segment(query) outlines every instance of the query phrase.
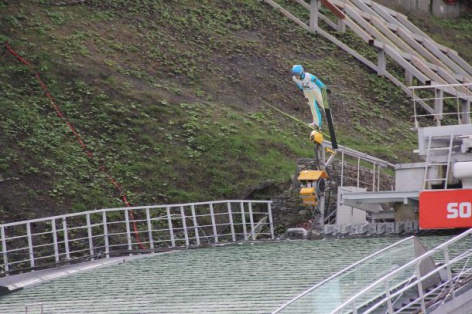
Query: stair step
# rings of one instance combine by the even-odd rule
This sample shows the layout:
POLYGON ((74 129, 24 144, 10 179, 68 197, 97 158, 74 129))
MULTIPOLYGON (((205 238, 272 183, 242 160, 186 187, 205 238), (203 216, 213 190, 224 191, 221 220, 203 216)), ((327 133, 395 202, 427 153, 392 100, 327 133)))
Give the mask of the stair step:
POLYGON ((447 147, 436 147, 427 149, 425 150, 429 151, 437 151, 444 150, 448 150, 451 148, 447 147))

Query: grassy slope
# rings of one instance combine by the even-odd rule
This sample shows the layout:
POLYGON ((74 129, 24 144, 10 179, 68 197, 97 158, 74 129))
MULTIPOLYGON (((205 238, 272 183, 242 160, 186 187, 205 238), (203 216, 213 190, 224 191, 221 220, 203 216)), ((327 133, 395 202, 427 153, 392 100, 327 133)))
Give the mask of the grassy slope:
POLYGON ((320 76, 333 90, 331 101, 338 130, 340 143, 397 162, 410 160, 416 134, 403 131, 411 126, 409 102, 400 91, 318 36, 308 34, 259 1, 199 0, 166 1, 94 0, 84 5, 70 6, 44 5, 42 0, 20 5, 15 1, 0 2, 0 41, 7 41, 40 72, 47 86, 63 112, 80 133, 89 149, 94 152, 94 160, 87 158, 64 123, 59 119, 30 71, 7 53, 3 53, 0 65, 0 139, 3 149, 0 158, 0 222, 95 208, 123 206, 118 193, 97 166, 104 165, 110 175, 116 178, 132 203, 137 205, 194 201, 241 197, 251 188, 266 180, 274 181, 275 191, 280 191, 294 173, 297 158, 312 156, 308 129, 266 105, 271 104, 300 119, 309 122, 309 111, 302 96, 292 85, 289 70, 292 64, 299 63, 320 76))

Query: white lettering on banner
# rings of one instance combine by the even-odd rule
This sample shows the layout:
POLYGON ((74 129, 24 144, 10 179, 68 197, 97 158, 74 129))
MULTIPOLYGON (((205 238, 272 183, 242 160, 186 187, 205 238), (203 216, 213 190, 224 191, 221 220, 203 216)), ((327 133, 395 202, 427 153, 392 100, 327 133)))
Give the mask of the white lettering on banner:
POLYGON ((453 202, 455 203, 448 203, 447 206, 447 212, 448 210, 447 218, 449 219, 466 218, 470 218, 472 215, 472 204, 469 202, 463 202, 459 203, 453 202))

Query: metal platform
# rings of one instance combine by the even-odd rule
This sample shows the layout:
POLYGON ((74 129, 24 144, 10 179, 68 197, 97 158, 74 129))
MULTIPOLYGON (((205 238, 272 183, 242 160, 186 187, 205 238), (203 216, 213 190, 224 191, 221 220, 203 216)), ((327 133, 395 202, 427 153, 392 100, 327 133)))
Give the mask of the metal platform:
POLYGON ((379 192, 345 192, 341 194, 342 198, 341 201, 343 205, 351 206, 357 208, 364 209, 369 212, 375 213, 379 213, 382 209, 378 207, 369 207, 363 205, 370 204, 374 204, 378 205, 395 203, 410 204, 414 206, 418 206, 419 195, 419 191, 412 191, 408 192, 402 191, 381 191, 379 192))

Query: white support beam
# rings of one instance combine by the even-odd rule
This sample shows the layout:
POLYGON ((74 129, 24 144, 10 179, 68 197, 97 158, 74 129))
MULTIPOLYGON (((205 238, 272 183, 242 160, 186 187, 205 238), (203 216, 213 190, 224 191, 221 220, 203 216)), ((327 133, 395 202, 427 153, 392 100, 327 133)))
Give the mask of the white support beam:
MULTIPOLYGON (((395 45, 374 27, 370 24, 354 10, 349 6, 345 6, 345 11, 349 17, 350 19, 351 17, 353 21, 357 23, 366 31, 369 36, 373 37, 378 40, 382 41, 388 44, 393 45, 395 45)), ((352 25, 348 23, 348 26, 352 27, 352 25)))
POLYGON ((386 71, 386 60, 385 51, 383 50, 379 50, 378 55, 378 61, 377 74, 380 76, 384 76, 386 71))
POLYGON ((470 99, 468 100, 462 100, 461 111, 461 123, 463 124, 467 124, 471 123, 471 101, 470 99))
POLYGON ((306 30, 310 32, 311 32, 309 25, 308 25, 296 17, 288 11, 272 0, 264 0, 265 3, 267 3, 272 6, 276 9, 280 11, 281 13, 287 17, 306 30))
POLYGON ((442 90, 436 89, 435 92, 435 98, 434 103, 436 114, 435 118, 437 119, 438 123, 439 126, 440 124, 440 122, 439 121, 443 119, 443 111, 444 97, 444 93, 442 90))
POLYGON ((413 66, 403 58, 403 56, 399 54, 396 50, 391 47, 387 45, 384 46, 386 54, 389 55, 396 62, 413 75, 421 82, 424 84, 429 84, 431 80, 415 67, 413 66))
POLYGON ((405 81, 410 85, 414 84, 413 83, 413 75, 409 72, 406 70, 405 71, 405 81))
POLYGON ((337 31, 341 33, 345 33, 346 29, 346 25, 342 19, 338 19, 337 27, 337 31))
POLYGON ((458 55, 458 53, 450 49, 448 49, 448 50, 446 53, 449 58, 450 58, 465 70, 468 74, 468 75, 472 75, 472 66, 471 66, 458 55))
POLYGON ((319 5, 318 0, 311 0, 311 3, 309 8, 310 14, 310 26, 309 24, 310 30, 314 33, 315 33, 317 28, 318 28, 319 8, 319 5))

